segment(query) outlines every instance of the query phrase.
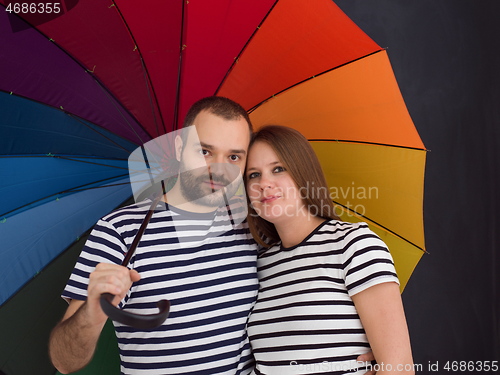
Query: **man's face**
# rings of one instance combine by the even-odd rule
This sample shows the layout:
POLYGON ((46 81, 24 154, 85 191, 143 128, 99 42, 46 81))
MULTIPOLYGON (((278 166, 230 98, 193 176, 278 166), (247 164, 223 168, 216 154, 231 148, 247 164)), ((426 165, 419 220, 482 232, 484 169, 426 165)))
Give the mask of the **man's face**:
POLYGON ((186 128, 189 133, 180 153, 180 172, 179 180, 182 194, 186 200, 207 206, 215 207, 226 204, 228 199, 233 196, 240 185, 242 174, 244 170, 250 137, 247 121, 242 117, 235 120, 226 120, 207 111, 202 111, 196 116, 193 127, 186 128))

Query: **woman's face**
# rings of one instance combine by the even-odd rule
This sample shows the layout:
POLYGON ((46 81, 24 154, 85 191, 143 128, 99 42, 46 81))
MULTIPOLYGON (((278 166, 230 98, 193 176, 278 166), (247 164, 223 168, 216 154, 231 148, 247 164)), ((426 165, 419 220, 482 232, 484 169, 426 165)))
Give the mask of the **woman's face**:
POLYGON ((306 208, 300 195, 300 192, 291 176, 272 148, 267 143, 257 141, 251 147, 248 154, 246 175, 247 181, 247 193, 252 206, 259 216, 274 224, 285 223, 290 220, 296 219, 299 214, 306 212, 306 208))

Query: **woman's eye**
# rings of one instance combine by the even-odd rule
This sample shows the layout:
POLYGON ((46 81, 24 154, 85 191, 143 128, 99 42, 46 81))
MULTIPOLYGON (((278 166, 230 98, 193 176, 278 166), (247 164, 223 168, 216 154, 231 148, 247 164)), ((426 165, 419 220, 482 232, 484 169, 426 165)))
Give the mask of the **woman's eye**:
POLYGON ((286 169, 285 168, 281 166, 276 166, 278 167, 275 167, 273 171, 274 173, 278 173, 286 171, 286 169))
POLYGON ((248 176, 248 179, 252 179, 258 177, 259 175, 259 173, 257 172, 252 172, 254 173, 250 173, 248 176))

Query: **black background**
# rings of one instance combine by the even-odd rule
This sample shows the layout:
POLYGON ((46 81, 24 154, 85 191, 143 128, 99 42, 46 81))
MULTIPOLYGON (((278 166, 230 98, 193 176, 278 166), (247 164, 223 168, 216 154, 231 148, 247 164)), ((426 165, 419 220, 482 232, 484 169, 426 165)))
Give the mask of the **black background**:
POLYGON ((336 4, 359 26, 382 47, 386 48, 408 109, 425 145, 428 150, 424 199, 424 211, 427 254, 422 258, 403 294, 415 362, 423 367, 422 374, 467 373, 487 373, 476 370, 448 371, 444 368, 448 361, 500 361, 500 253, 500 224, 499 220, 500 204, 500 79, 500 1, 494 0, 335 0, 336 4))

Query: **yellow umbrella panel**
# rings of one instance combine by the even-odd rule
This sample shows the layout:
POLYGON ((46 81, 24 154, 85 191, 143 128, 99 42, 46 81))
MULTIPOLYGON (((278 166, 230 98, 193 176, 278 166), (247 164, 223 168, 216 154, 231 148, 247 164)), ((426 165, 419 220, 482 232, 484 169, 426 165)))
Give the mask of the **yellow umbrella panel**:
POLYGON ((250 117, 256 127, 268 124, 286 125, 297 129, 309 139, 321 162, 329 185, 331 199, 336 203, 341 218, 346 221, 365 221, 386 242, 393 256, 403 290, 412 272, 425 250, 423 222, 423 187, 426 151, 404 103, 385 50, 376 53, 305 81, 271 98, 251 112, 250 117))

